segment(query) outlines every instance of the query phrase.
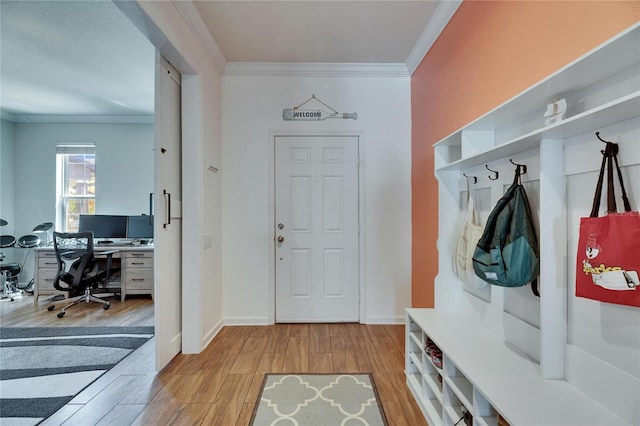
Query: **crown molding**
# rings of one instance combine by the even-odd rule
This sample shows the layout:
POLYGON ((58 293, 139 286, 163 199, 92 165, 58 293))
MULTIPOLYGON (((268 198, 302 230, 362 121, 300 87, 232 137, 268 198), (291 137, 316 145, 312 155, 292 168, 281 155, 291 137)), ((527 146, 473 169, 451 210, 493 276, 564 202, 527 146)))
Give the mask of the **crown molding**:
POLYGON ((0 119, 6 120, 7 121, 14 122, 16 121, 16 117, 14 114, 7 112, 3 110, 0 110, 0 119))
POLYGON ((399 63, 376 64, 374 63, 277 63, 255 62, 228 62, 224 71, 223 76, 258 76, 313 77, 410 77, 405 64, 399 63))
POLYGON ((12 122, 23 123, 65 123, 88 124, 154 124, 155 120, 153 115, 149 116, 115 116, 93 115, 59 115, 37 114, 14 114, 3 111, 0 111, 1 118, 12 122))
POLYGON ((449 0, 439 2, 438 6, 427 26, 409 55, 406 62, 406 66, 410 75, 412 75, 420 64, 457 10, 462 3, 462 0, 449 0))
POLYGON ((191 0, 172 0, 172 2, 202 46, 218 70, 222 74, 227 64, 227 61, 195 6, 191 0))

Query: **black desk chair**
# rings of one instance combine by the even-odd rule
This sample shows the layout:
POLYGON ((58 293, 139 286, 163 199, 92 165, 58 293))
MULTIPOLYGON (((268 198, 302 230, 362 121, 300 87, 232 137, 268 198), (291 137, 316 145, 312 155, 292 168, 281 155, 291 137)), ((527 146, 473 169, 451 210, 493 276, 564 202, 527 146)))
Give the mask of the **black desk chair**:
MULTIPOLYGON (((99 269, 100 265, 94 257, 93 232, 73 233, 62 233, 54 232, 53 235, 55 252, 58 264, 58 271, 54 281, 54 287, 61 291, 69 292, 69 297, 77 296, 56 315, 61 319, 65 314, 66 309, 83 301, 87 303, 91 301, 101 303, 104 310, 110 308, 110 302, 95 296, 91 293, 92 289, 97 288, 100 283, 105 283, 116 272, 120 271, 119 267, 112 267, 112 257, 118 250, 105 251, 99 253, 106 256, 106 269, 99 269)), ((47 308, 51 312, 56 306, 52 304, 47 308)), ((101 296, 111 296, 114 294, 101 294, 101 296)))

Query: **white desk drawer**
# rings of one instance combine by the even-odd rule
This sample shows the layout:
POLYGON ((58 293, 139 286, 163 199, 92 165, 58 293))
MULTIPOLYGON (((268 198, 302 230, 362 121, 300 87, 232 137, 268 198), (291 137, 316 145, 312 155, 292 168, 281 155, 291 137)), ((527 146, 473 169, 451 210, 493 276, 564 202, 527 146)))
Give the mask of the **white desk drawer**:
POLYGON ((126 257, 129 258, 153 258, 153 251, 130 251, 126 252, 126 257))
POLYGON ((136 268, 153 268, 153 259, 148 257, 133 258, 125 257, 125 266, 127 269, 131 268, 135 269, 136 268))
POLYGON ((128 269, 126 276, 126 287, 127 291, 139 289, 145 289, 149 290, 153 288, 153 269, 128 269))
POLYGON ((38 259, 38 267, 42 269, 57 269, 58 264, 56 259, 55 256, 51 257, 46 257, 40 256, 38 259))

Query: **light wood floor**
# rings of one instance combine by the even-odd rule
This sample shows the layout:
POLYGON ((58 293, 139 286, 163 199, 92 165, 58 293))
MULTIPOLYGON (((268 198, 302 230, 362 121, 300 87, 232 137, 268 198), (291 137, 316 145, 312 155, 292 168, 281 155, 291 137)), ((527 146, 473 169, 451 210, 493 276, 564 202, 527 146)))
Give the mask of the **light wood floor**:
MULTIPOLYGON (((277 324, 272 326, 248 326, 224 327, 209 346, 200 355, 177 355, 168 366, 159 373, 154 372, 154 344, 152 340, 104 375, 42 424, 49 425, 244 425, 248 425, 265 373, 301 373, 305 372, 334 373, 372 372, 389 424, 414 426, 426 424, 405 383, 404 368, 404 326, 346 324, 277 324)), ((29 301, 4 302, 0 304, 1 326, 152 325, 153 307, 150 299, 133 299, 123 302, 112 302, 112 308, 105 311, 96 305, 78 306, 71 309, 63 319, 58 319, 53 312, 46 311, 46 302, 35 305, 29 301)))

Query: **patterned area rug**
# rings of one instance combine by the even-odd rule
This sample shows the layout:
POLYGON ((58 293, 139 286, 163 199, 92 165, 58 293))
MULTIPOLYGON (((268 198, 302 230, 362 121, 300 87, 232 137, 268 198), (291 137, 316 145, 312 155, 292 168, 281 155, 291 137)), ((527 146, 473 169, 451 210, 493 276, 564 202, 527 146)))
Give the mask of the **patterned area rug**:
POLYGON ((251 420, 252 426, 280 425, 334 425, 351 426, 360 425, 387 425, 386 418, 378 397, 372 374, 266 374, 251 420))
POLYGON ((68 402, 78 393, 152 337, 154 332, 154 327, 50 327, 46 328, 0 328, 0 422, 1 426, 18 425, 35 425, 54 413, 68 402))

